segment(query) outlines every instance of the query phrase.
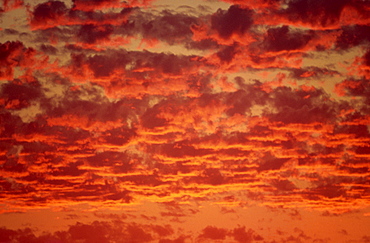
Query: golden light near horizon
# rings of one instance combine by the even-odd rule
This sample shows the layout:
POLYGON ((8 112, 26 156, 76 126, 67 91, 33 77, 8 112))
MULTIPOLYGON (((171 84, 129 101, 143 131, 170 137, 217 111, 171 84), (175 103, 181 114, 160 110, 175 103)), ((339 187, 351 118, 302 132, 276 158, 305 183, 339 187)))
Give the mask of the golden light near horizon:
POLYGON ((237 0, 170 1, 166 0, 88 0, 54 1, 3 0, 0 9, 0 242, 252 242, 369 242, 370 210, 369 178, 370 146, 370 2, 354 0, 280 0, 276 1, 260 0, 243 1, 237 0))

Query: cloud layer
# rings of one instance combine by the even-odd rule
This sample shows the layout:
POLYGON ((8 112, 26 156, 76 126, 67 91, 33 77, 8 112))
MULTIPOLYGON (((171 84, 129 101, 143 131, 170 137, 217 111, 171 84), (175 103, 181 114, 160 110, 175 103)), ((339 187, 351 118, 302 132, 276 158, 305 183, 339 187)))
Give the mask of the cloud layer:
MULTIPOLYGON (((248 1, 228 0, 228 8, 213 9, 209 1, 197 6, 186 4, 176 8, 154 1, 76 1, 54 1, 35 3, 31 1, 3 1, 0 18, 20 22, 1 29, 0 42, 0 145, 0 193, 4 207, 1 212, 26 212, 35 208, 48 208, 58 205, 77 205, 83 203, 92 207, 103 205, 108 208, 131 205, 138 208, 147 202, 158 204, 166 203, 178 205, 162 215, 181 222, 182 215, 198 214, 195 204, 223 205, 223 210, 233 210, 247 201, 254 205, 276 209, 313 210, 335 216, 369 208, 370 116, 370 67, 369 4, 364 1, 347 0, 339 1, 248 1), (24 14, 16 20, 12 17, 18 12, 24 14), (181 208, 188 202, 192 210, 181 208)), ((212 240, 233 240, 237 242, 270 242, 270 238, 256 229, 241 225, 230 228, 209 225, 198 229, 198 237, 177 233, 175 227, 147 223, 97 221, 89 223, 76 223, 64 231, 41 236, 34 235, 31 229, 17 230, 2 228, 4 241, 25 237, 50 239, 58 242, 83 240, 91 243, 88 232, 101 232, 99 242, 117 241, 118 232, 125 232, 127 241, 140 234, 138 241, 185 242, 189 239, 205 242, 212 240)), ((297 242, 314 239, 297 229, 289 236, 282 233, 281 240, 297 242)), ((355 239, 368 239, 365 233, 355 239)))

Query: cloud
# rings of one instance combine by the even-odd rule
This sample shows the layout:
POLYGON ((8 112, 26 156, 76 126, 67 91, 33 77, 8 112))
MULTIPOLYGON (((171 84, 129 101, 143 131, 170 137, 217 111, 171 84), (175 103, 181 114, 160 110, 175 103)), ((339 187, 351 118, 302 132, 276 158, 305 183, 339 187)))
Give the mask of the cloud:
POLYGON ((247 43, 253 39, 250 36, 249 30, 253 27, 253 11, 248 8, 237 5, 231 5, 228 10, 224 10, 220 9, 216 12, 210 16, 206 16, 204 20, 197 23, 191 26, 191 29, 193 33, 193 40, 198 41, 213 40, 220 44, 225 45, 231 45, 235 42, 242 42, 247 43))
POLYGON ((349 26, 345 26, 342 28, 342 32, 341 34, 336 41, 336 45, 338 48, 345 49, 367 43, 370 41, 370 36, 368 31, 370 27, 366 25, 351 25, 349 26))
POLYGON ((346 79, 339 83, 335 85, 335 90, 339 95, 344 96, 351 96, 358 97, 363 99, 364 105, 361 105, 360 110, 361 110, 366 114, 370 113, 367 107, 370 101, 368 98, 369 90, 369 86, 367 82, 367 79, 363 78, 364 79, 346 79))
POLYGON ((0 45, 0 50, 2 54, 0 58, 0 78, 4 80, 12 80, 14 77, 14 71, 15 67, 24 67, 32 65, 34 60, 34 56, 36 51, 32 48, 26 48, 22 42, 18 41, 12 42, 8 41, 0 45))
POLYGON ((252 15, 252 11, 248 9, 244 9, 237 5, 232 5, 227 11, 219 10, 212 16, 211 21, 211 28, 217 32, 220 37, 226 39, 230 38, 232 34, 242 35, 252 26, 253 20, 252 15))
POLYGON ((4 100, 3 102, 4 102, 5 109, 16 110, 22 109, 27 107, 30 106, 32 101, 40 98, 41 97, 41 93, 39 89, 36 84, 22 84, 16 81, 15 81, 11 83, 6 83, 2 85, 1 95, 4 100))
POLYGON ((300 26, 298 25, 309 27, 315 29, 333 29, 337 28, 341 25, 349 25, 355 23, 361 23, 367 19, 365 15, 367 11, 361 8, 361 4, 359 4, 355 1, 327 1, 323 2, 309 1, 288 1, 284 7, 276 12, 280 19, 278 20, 283 22, 287 21, 294 26, 300 26), (360 17, 357 20, 352 17, 356 14, 360 17))
POLYGON ((289 26, 285 26, 274 28, 268 29, 266 39, 265 37, 264 43, 266 46, 266 50, 273 52, 296 50, 302 49, 308 42, 312 37, 312 36, 307 33, 306 34, 298 32, 294 32, 289 29, 289 26))
POLYGON ((278 112, 271 116, 272 120, 279 121, 286 123, 307 123, 329 121, 335 119, 335 104, 328 101, 327 95, 321 90, 309 90, 311 91, 298 90, 296 93, 289 88, 283 87, 279 87, 273 92, 274 100, 274 106, 278 108, 278 112))
POLYGON ((23 7, 24 5, 24 1, 22 0, 4 0, 6 1, 2 1, 2 4, 0 8, 0 14, 6 12, 19 8, 23 7))
POLYGON ((323 2, 309 1, 289 1, 287 9, 282 13, 287 15, 289 19, 293 20, 294 19, 299 19, 303 22, 306 22, 316 24, 323 26, 329 26, 334 24, 339 21, 340 15, 346 5, 350 1, 327 1, 323 2))
POLYGON ((131 18, 134 26, 132 28, 139 32, 143 36, 143 40, 147 42, 154 41, 164 41, 170 45, 188 43, 190 46, 192 33, 190 27, 198 21, 198 19, 188 14, 177 13, 173 13, 169 11, 163 11, 160 13, 155 15, 141 12, 139 12, 131 18))
POLYGON ((33 10, 30 14, 30 25, 34 30, 41 29, 46 29, 61 26, 91 25, 91 24, 100 26, 109 25, 107 24, 116 25, 120 25, 127 21, 127 17, 130 13, 132 9, 130 5, 125 8, 119 13, 115 13, 111 12, 105 13, 101 11, 96 11, 92 12, 90 8, 85 11, 74 8, 68 8, 64 2, 60 1, 49 1, 47 2, 41 3, 35 6, 33 10))
POLYGON ((79 30, 77 36, 80 40, 81 41, 85 43, 92 44, 96 43, 99 40, 104 40, 109 38, 109 36, 113 31, 113 27, 109 25, 98 26, 92 25, 94 24, 90 24, 88 25, 82 25, 79 30))
POLYGON ((197 237, 199 238, 201 242, 205 239, 214 240, 232 240, 229 238, 231 238, 237 242, 242 242, 246 243, 251 242, 258 242, 263 240, 264 238, 256 233, 254 230, 250 229, 246 230, 246 226, 239 226, 233 229, 217 228, 219 227, 209 226, 208 226, 203 229, 201 234, 197 237))
POLYGON ((203 233, 198 237, 203 238, 207 238, 213 240, 224 240, 226 236, 227 232, 228 231, 224 229, 211 226, 207 226, 207 227, 203 229, 203 233))
POLYGON ((309 67, 296 69, 292 69, 291 72, 290 76, 294 79, 298 80, 300 79, 315 78, 323 76, 324 77, 329 76, 335 76, 339 75, 339 72, 335 70, 326 68, 320 68, 312 66, 309 67))
MULTIPOLYGON (((120 240, 146 242, 228 241, 243 242, 273 241, 261 227, 251 229, 244 225, 231 225, 227 228, 216 220, 210 225, 199 220, 197 230, 193 223, 212 207, 222 208, 217 216, 242 222, 241 215, 251 206, 284 210, 284 216, 305 224, 305 210, 340 215, 368 208, 368 191, 366 178, 369 174, 369 75, 370 57, 367 13, 369 4, 359 1, 280 1, 258 0, 251 1, 227 0, 231 4, 205 2, 199 7, 191 5, 174 8, 164 5, 150 5, 152 1, 134 1, 76 0, 71 2, 55 1, 22 4, 16 1, 5 1, 1 18, 17 6, 30 15, 22 17, 22 25, 15 25, 1 31, 0 58, 0 146, 0 196, 5 200, 3 212, 22 211, 28 213, 36 207, 58 209, 62 204, 66 211, 80 204, 92 218, 69 217, 69 229, 38 235, 30 229, 3 229, 4 241, 31 240, 113 242, 120 240), (125 215, 95 214, 96 208, 126 210, 125 215)), ((278 242, 315 240, 324 241, 298 229, 293 232, 276 233, 278 242)), ((268 222, 269 211, 262 224, 268 222)))
POLYGON ((250 229, 249 228, 247 232, 244 225, 242 228, 241 226, 237 228, 234 228, 231 234, 233 235, 234 239, 238 242, 246 242, 246 243, 250 242, 259 241, 263 240, 263 237, 255 233, 254 230, 250 229))
POLYGON ((1 236, 0 241, 21 241, 23 240, 29 242, 33 241, 52 242, 80 241, 97 242, 133 242, 131 241, 140 242, 150 242, 154 240, 159 240, 167 237, 171 237, 174 233, 174 231, 170 225, 152 225, 132 223, 127 223, 120 220, 116 220, 112 221, 94 221, 90 223, 84 223, 78 222, 74 225, 70 225, 67 230, 61 231, 57 231, 52 233, 48 232, 44 232, 38 235, 32 229, 28 228, 13 230, 5 228, 0 228, 1 236))
POLYGON ((47 2, 37 5, 33 13, 33 23, 47 22, 50 21, 56 21, 66 13, 67 9, 66 5, 62 2, 58 1, 49 1, 51 2, 47 2))
POLYGON ((140 1, 134 0, 124 1, 124 2, 117 0, 110 1, 106 0, 73 0, 73 9, 76 9, 86 11, 91 11, 99 9, 116 8, 138 7, 142 7, 147 6, 153 1, 151 0, 138 0, 140 1))

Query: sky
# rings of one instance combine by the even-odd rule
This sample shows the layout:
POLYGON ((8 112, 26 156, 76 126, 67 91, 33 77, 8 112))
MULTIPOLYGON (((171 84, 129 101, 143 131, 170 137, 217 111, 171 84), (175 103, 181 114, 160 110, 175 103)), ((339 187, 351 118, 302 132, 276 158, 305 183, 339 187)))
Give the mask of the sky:
POLYGON ((126 0, 74 0, 70 1, 2 0, 0 9, 0 242, 137 242, 181 243, 196 242, 274 243, 285 242, 370 242, 370 2, 365 0, 126 0))

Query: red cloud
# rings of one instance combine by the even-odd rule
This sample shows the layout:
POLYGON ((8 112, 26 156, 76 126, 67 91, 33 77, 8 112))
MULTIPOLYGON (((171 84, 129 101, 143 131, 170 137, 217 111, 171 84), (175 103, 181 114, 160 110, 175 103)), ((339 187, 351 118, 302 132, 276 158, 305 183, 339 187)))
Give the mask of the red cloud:
MULTIPOLYGON (((0 78, 5 81, 0 86, 0 187, 0 193, 5 205, 3 212, 60 206, 81 205, 86 208, 125 209, 125 218, 108 213, 104 220, 90 223, 80 215, 81 223, 73 224, 66 230, 45 235, 35 235, 32 230, 14 230, 0 229, 0 241, 97 241, 101 242, 134 241, 178 242, 220 240, 235 242, 269 241, 254 230, 242 226, 222 228, 223 221, 210 227, 199 222, 200 231, 189 233, 190 224, 206 210, 221 204, 228 217, 237 216, 251 205, 280 209, 294 208, 296 213, 288 218, 307 220, 303 213, 305 209, 339 214, 367 207, 369 190, 365 180, 369 173, 369 80, 370 53, 367 47, 370 40, 367 14, 369 5, 360 1, 281 1, 259 0, 247 1, 231 0, 225 1, 236 4, 212 14, 201 13, 191 6, 170 9, 166 6, 147 6, 151 1, 74 0, 70 8, 62 1, 50 1, 30 6, 29 28, 15 26, 3 31, 2 39, 20 38, 32 48, 19 41, 0 44, 0 78), (356 61, 344 60, 340 65, 331 56, 343 53, 356 61), (335 81, 338 97, 327 91, 335 81), (149 43, 148 50, 134 49, 141 43, 149 43), (349 53, 362 49, 363 53, 356 58, 349 53), (156 223, 163 220, 171 220, 171 226, 156 223)), ((271 234, 281 241, 315 241, 300 230, 291 233, 271 234)), ((13 8, 10 1, 5 1, 8 10, 13 8)), ((77 220, 71 213, 68 220, 77 220)))
POLYGON ((73 0, 74 6, 73 4, 73 9, 81 10, 86 11, 93 11, 98 9, 115 8, 125 8, 140 7, 144 7, 149 5, 153 0, 131 0, 127 1, 113 0, 73 0))
POLYGON ((116 13, 110 12, 106 13, 100 12, 85 12, 81 10, 68 9, 64 2, 58 1, 50 1, 44 3, 38 4, 30 14, 31 16, 30 25, 34 30, 39 29, 46 29, 61 26, 87 25, 91 24, 98 25, 120 25, 126 22, 127 18, 130 13, 132 9, 131 8, 122 10, 120 13, 116 13))
POLYGON ((307 27, 313 29, 336 29, 343 25, 350 25, 355 23, 360 24, 368 24, 369 20, 367 16, 368 12, 368 6, 364 7, 364 5, 356 1, 336 1, 332 0, 323 2, 299 0, 297 1, 288 1, 283 9, 281 4, 279 9, 270 9, 272 10, 255 17, 256 23, 262 23, 270 25, 283 24, 288 24, 292 26, 303 27, 307 27), (357 15, 357 19, 353 17, 357 15))
POLYGON ((5 0, 3 1, 2 2, 2 7, 0 9, 0 13, 2 12, 6 12, 22 7, 24 5, 24 1, 22 0, 5 0))
POLYGON ((14 67, 28 67, 32 65, 35 61, 34 57, 36 53, 36 50, 32 48, 26 48, 23 43, 18 41, 14 42, 9 42, 9 41, 3 44, 0 44, 0 51, 2 54, 0 58, 0 79, 11 80, 14 78, 14 67))
POLYGON ((213 240, 224 240, 227 234, 227 230, 225 229, 215 227, 211 226, 207 226, 207 227, 203 229, 203 233, 199 236, 201 238, 205 238, 213 240))
POLYGON ((210 38, 215 40, 219 43, 229 45, 235 41, 247 43, 248 41, 253 39, 248 32, 253 24, 253 11, 247 8, 244 8, 238 5, 233 5, 226 11, 220 9, 210 17, 210 25, 203 23, 193 25, 191 29, 194 34, 193 39, 196 41, 200 41, 210 39, 210 38))

